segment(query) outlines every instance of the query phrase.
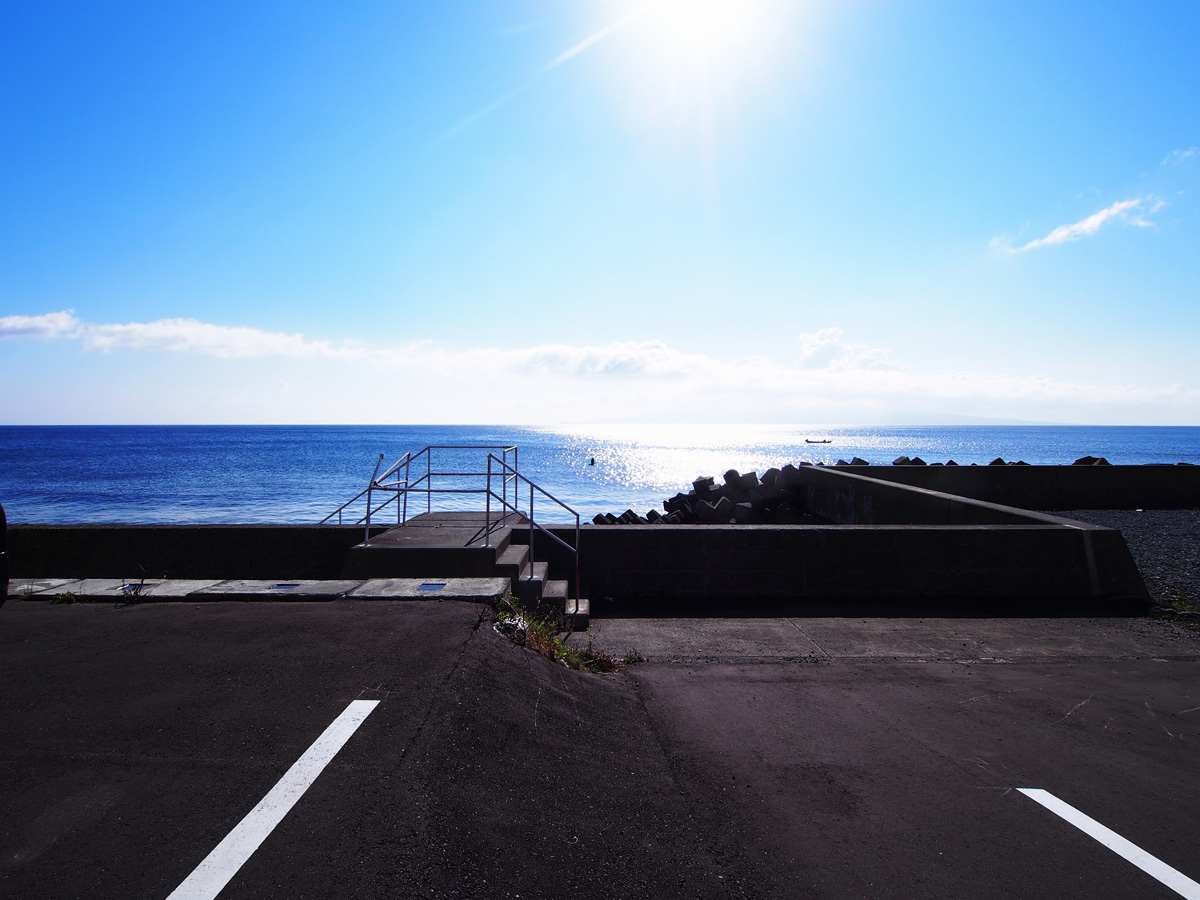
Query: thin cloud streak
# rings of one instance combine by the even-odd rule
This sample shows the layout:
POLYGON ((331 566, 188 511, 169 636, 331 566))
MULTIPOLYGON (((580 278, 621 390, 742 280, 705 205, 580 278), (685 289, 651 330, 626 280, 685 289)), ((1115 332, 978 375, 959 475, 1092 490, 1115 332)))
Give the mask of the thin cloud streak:
POLYGON ((456 137, 499 109, 505 106, 525 93, 533 86, 535 82, 531 80, 507 93, 465 117, 445 132, 434 141, 435 146, 445 143, 456 137))
POLYGON ((1178 165, 1190 163, 1200 152, 1200 147, 1193 146, 1185 149, 1176 149, 1166 156, 1162 161, 1162 165, 1167 165, 1174 164, 1178 165))
MULTIPOLYGON (((1020 253, 1041 247, 1058 245, 1078 240, 1095 234, 1107 223, 1114 220, 1120 220, 1138 227, 1152 227, 1154 223, 1147 220, 1141 212, 1151 198, 1134 198, 1120 201, 1077 222, 1059 226, 1043 237, 1016 248, 1010 247, 1004 238, 995 238, 992 243, 995 247, 1014 253, 1020 253)), ((1167 203, 1162 200, 1155 200, 1146 213, 1151 214, 1163 208, 1167 203)))
POLYGON ((543 71, 548 71, 559 66, 632 23, 634 21, 644 15, 648 7, 647 4, 634 9, 633 11, 614 23, 599 30, 575 44, 546 64, 543 71))
MULTIPOLYGON (((476 110, 462 119, 434 141, 435 147, 451 140, 472 127, 479 122, 526 93, 538 81, 535 77, 476 110)), ((644 14, 648 6, 643 5, 612 24, 605 27, 590 35, 564 51, 544 65, 538 77, 551 71, 622 29, 644 14)))

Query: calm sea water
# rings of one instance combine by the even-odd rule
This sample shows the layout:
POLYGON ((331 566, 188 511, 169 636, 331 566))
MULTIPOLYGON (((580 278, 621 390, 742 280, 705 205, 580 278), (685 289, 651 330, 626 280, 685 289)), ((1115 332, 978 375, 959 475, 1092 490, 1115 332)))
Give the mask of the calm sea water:
MULTIPOLYGON (((1200 462, 1200 427, 998 427, 664 426, 627 425, 561 428, 478 426, 271 426, 122 426, 0 427, 0 499, 11 522, 128 522, 133 523, 316 522, 365 487, 380 452, 388 465, 406 452, 437 444, 518 445, 520 471, 590 520, 594 513, 653 508, 701 475, 718 475, 730 468, 754 472, 800 460, 831 463, 857 455, 874 464, 889 463, 901 453, 933 461, 984 464, 997 456, 1039 464, 1064 464, 1084 455, 1106 456, 1113 464, 1200 462), (805 439, 830 439, 830 444, 806 444, 805 439)), ((482 451, 438 451, 432 460, 435 471, 479 471, 484 464, 482 451)), ((471 508, 483 500, 452 494, 439 499, 440 509, 471 508)), ((479 480, 443 477, 434 486, 480 486, 479 480)), ((563 522, 568 516, 546 510, 539 494, 535 513, 563 522)))

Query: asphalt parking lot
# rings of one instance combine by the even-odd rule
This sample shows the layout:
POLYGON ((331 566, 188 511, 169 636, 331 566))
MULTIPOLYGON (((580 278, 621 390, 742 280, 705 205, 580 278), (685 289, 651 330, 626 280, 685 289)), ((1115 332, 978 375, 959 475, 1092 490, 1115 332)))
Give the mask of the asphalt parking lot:
POLYGON ((598 620, 584 641, 646 659, 615 676, 581 675, 556 666, 493 633, 478 605, 461 602, 51 604, 10 600, 0 611, 0 798, 0 893, 14 897, 179 897, 195 871, 267 797, 278 818, 217 891, 222 898, 309 897, 1178 897, 1173 890, 1019 789, 1045 790, 1189 879, 1200 879, 1200 758, 1200 634, 1186 626, 1142 619, 1058 620, 598 620), (273 792, 355 702, 362 716, 282 812, 273 792))

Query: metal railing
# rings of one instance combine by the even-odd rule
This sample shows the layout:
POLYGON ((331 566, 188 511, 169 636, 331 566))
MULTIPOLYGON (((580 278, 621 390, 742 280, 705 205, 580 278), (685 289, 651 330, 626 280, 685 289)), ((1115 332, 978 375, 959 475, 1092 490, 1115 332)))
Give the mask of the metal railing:
POLYGON ((485 518, 481 536, 489 548, 491 532, 506 524, 510 516, 525 516, 529 527, 530 568, 534 563, 534 528, 538 530, 574 555, 575 565, 574 592, 578 600, 579 588, 579 549, 580 517, 577 512, 519 472, 519 452, 516 446, 490 445, 430 445, 415 453, 406 453, 380 475, 379 470, 385 455, 380 454, 367 486, 319 522, 326 525, 336 518, 339 525, 355 513, 350 512, 359 501, 365 500, 363 513, 350 523, 364 525, 364 543, 369 543, 372 520, 392 504, 396 504, 396 525, 407 523, 409 494, 426 495, 426 513, 433 511, 432 495, 466 495, 483 494, 485 498, 485 518), (535 521, 535 498, 538 493, 575 518, 575 543, 574 547, 535 521), (460 451, 487 450, 485 471, 441 471, 434 466, 434 451, 460 451), (436 478, 481 479, 479 487, 461 486, 435 487, 436 478), (528 510, 519 509, 518 487, 529 486, 528 510), (498 518, 492 522, 492 500, 499 502, 498 518), (376 493, 389 495, 381 502, 376 502, 376 493), (421 474, 419 463, 424 456, 425 471, 421 474), (414 479, 414 464, 418 472, 414 479), (497 478, 499 493, 495 490, 497 478))
MULTIPOLYGON (((369 543, 371 520, 392 504, 396 503, 396 525, 402 525, 407 521, 409 493, 426 494, 426 512, 432 512, 432 494, 479 494, 491 489, 490 480, 486 488, 434 487, 434 480, 439 477, 484 478, 485 472, 463 472, 434 470, 433 451, 500 450, 506 465, 511 454, 514 475, 519 465, 519 452, 516 446, 492 445, 430 445, 415 453, 406 452, 380 475, 379 470, 385 455, 380 454, 367 486, 319 522, 326 525, 336 517, 339 526, 349 517, 351 524, 362 524, 364 528, 364 541, 369 543), (425 472, 412 479, 414 463, 420 473, 419 462, 423 456, 425 461, 425 472), (365 497, 365 508, 361 515, 357 515, 351 510, 365 497), (375 504, 376 491, 387 495, 383 501, 375 504)), ((515 498, 515 478, 510 477, 500 486, 506 501, 510 483, 515 498)))
POLYGON ((534 536, 533 531, 535 527, 554 541, 572 553, 574 557, 575 569, 573 584, 576 602, 579 597, 579 551, 580 517, 576 511, 508 465, 506 461, 499 459, 489 452, 487 459, 487 503, 485 523, 485 547, 490 536, 491 524, 491 499, 494 497, 502 502, 502 515, 506 519, 509 509, 520 514, 515 505, 516 497, 516 485, 514 485, 514 503, 511 507, 491 490, 494 463, 500 467, 498 475, 506 487, 510 477, 529 485, 529 504, 526 516, 529 527, 529 562, 532 572, 534 564, 534 536), (535 490, 575 517, 575 543, 573 547, 535 521, 534 514, 535 490))

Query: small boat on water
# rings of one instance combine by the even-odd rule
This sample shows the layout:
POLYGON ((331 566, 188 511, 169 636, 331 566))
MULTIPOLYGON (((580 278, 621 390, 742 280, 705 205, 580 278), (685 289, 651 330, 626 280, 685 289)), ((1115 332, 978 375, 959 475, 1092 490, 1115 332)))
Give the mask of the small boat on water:
POLYGON ((805 439, 805 442, 809 444, 828 444, 833 442, 829 439, 815 440, 809 439, 805 439))

